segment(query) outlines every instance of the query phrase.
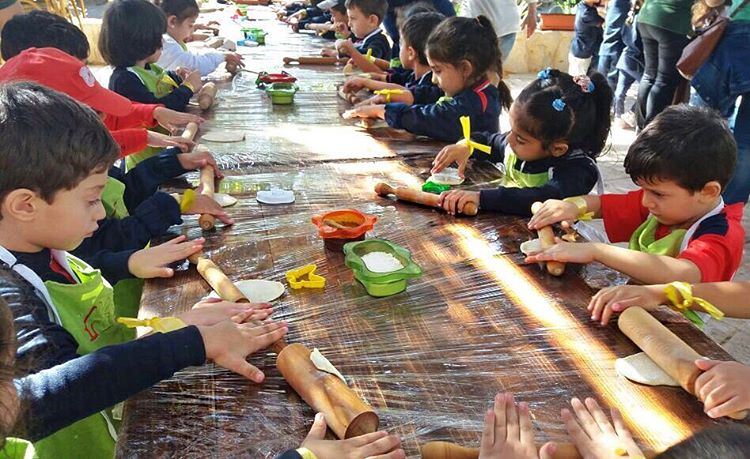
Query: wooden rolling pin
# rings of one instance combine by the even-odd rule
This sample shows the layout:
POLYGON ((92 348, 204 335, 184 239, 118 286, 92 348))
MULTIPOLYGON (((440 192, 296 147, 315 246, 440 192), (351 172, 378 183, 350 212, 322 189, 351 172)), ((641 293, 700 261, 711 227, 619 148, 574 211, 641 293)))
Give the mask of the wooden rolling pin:
POLYGON ((207 110, 213 105, 217 91, 216 85, 212 82, 208 82, 203 85, 200 91, 198 97, 198 103, 201 110, 207 110))
MULTIPOLYGON (((541 243, 542 249, 546 250, 556 244, 554 231, 550 225, 536 230, 541 243)), ((547 271, 552 275, 557 276, 561 276, 565 270, 565 264, 557 261, 547 261, 546 264, 547 271)), ((542 204, 541 202, 534 202, 531 208, 532 214, 534 214, 541 208, 542 204)))
POLYGON ((290 64, 296 62, 302 65, 333 65, 344 64, 348 62, 348 58, 343 58, 320 56, 301 56, 299 57, 284 57, 282 61, 286 64, 290 64))
MULTIPOLYGON (((438 195, 404 187, 394 188, 386 183, 380 182, 375 187, 375 192, 379 195, 384 197, 389 195, 394 194, 398 200, 407 201, 431 207, 439 207, 440 196, 438 195)), ((466 215, 472 216, 476 215, 478 211, 477 206, 472 203, 468 203, 464 207, 461 212, 466 215)))
MULTIPOLYGON (((200 182, 202 186, 201 194, 214 200, 215 186, 215 172, 213 166, 207 165, 202 167, 200 173, 200 182)), ((201 214, 199 218, 199 226, 205 231, 209 231, 215 229, 215 216, 208 214, 201 214)))
MULTIPOLYGON (((287 382, 312 408, 325 414, 327 424, 336 435, 342 439, 374 432, 379 428, 379 418, 373 409, 359 398, 355 392, 336 376, 316 368, 310 359, 311 351, 302 344, 287 344, 283 338, 270 345, 269 349, 277 353, 277 366, 287 382)), ((214 262, 199 253, 188 258, 190 262, 196 265, 197 271, 223 300, 243 303, 251 303, 214 262)))
MULTIPOLYGON (((436 441, 425 443, 420 447, 422 459, 478 459, 480 450, 477 448, 468 448, 453 443, 436 441)), ((582 457, 576 448, 572 443, 561 443, 557 442, 557 447, 553 456, 554 459, 579 459, 582 457)), ((654 457, 656 453, 652 451, 644 451, 645 457, 650 458, 654 457)))
MULTIPOLYGON (((696 367, 694 362, 701 357, 698 353, 645 310, 639 307, 630 307, 620 314, 618 321, 618 327, 629 338, 665 372, 679 383, 690 394, 695 395, 695 381, 702 371, 696 367)), ((746 418, 747 412, 743 411, 731 414, 731 418, 740 420, 746 418)))
POLYGON ((186 126, 184 130, 181 135, 182 138, 192 141, 197 133, 198 129, 198 124, 194 122, 189 122, 186 126))

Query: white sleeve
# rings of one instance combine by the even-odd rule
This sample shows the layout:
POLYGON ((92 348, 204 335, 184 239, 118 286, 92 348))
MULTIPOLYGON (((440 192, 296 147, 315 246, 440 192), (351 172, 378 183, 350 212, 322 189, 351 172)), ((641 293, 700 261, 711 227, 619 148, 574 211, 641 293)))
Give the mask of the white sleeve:
POLYGON ((185 51, 176 41, 165 37, 162 54, 157 63, 161 67, 167 70, 174 70, 179 67, 200 71, 201 76, 205 76, 214 71, 225 59, 224 54, 213 50, 205 53, 195 54, 189 51, 185 51))

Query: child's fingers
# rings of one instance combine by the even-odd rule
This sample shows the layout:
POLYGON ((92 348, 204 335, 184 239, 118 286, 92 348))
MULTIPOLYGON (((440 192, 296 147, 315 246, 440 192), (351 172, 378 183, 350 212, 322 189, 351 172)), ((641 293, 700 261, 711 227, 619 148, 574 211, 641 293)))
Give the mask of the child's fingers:
MULTIPOLYGON (((746 408, 742 406, 741 400, 738 396, 733 396, 724 402, 719 404, 714 407, 707 410, 706 413, 709 417, 714 418, 718 418, 731 415, 742 410, 746 408)), ((708 408, 707 406, 704 408, 708 408)))
POLYGON ((554 459, 557 448, 557 444, 554 442, 547 442, 540 448, 539 453, 539 459, 554 459))
POLYGON ((486 410, 483 426, 483 431, 480 444, 480 450, 484 454, 488 455, 492 450, 495 440, 495 416, 493 410, 486 410))
POLYGON ((517 407, 514 397, 512 393, 508 393, 506 396, 506 404, 505 402, 507 423, 506 426, 506 438, 510 441, 517 441, 519 438, 519 427, 517 407))
MULTIPOLYGON (((161 247, 173 245, 177 245, 177 244, 181 243, 187 239, 187 236, 183 235, 180 235, 163 243, 155 247, 161 247)), ((202 239, 204 238, 200 238, 198 239, 202 239)))
POLYGON ((593 438, 597 434, 601 433, 601 430, 586 406, 585 406, 583 402, 577 398, 573 398, 571 401, 571 405, 582 427, 587 434, 589 438, 593 438))
POLYGON ((358 452, 362 455, 360 456, 365 458, 386 453, 400 445, 400 439, 394 435, 387 435, 359 448, 358 452))
POLYGON ((587 457, 588 447, 590 441, 590 437, 586 433, 579 423, 574 414, 568 409, 563 409, 561 412, 561 416, 567 430, 579 452, 585 457, 587 457))
POLYGON ((622 441, 630 457, 639 457, 643 455, 642 451, 638 447, 632 437, 631 433, 626 426, 626 425, 619 410, 613 407, 610 411, 613 425, 618 438, 622 441))
POLYGON ((520 440, 522 444, 534 443, 534 434, 532 425, 531 421, 530 410, 528 404, 524 402, 520 402, 518 408, 519 414, 520 436, 520 440))
POLYGON ((215 362, 222 366, 256 383, 262 383, 265 378, 264 373, 256 367, 249 363, 243 358, 233 356, 227 358, 226 362, 215 362))
POLYGON ((584 402, 585 405, 589 411, 600 430, 606 434, 614 436, 616 435, 615 431, 606 415, 601 408, 595 399, 591 398, 586 398, 584 402))
POLYGON ((168 278, 173 276, 174 272, 171 268, 165 267, 154 267, 148 270, 149 274, 148 278, 168 278))
MULTIPOLYGON (((695 365, 700 369, 704 371, 704 372, 709 370, 722 362, 721 361, 713 360, 705 358, 695 360, 695 365)), ((696 381, 696 387, 699 381, 704 375, 700 375, 696 381)), ((706 375, 711 375, 709 374, 703 373, 706 375)), ((695 388, 698 390, 698 387, 695 388)))
POLYGON ((358 448, 376 441, 387 436, 389 434, 385 431, 378 431, 359 436, 346 440, 347 442, 351 442, 351 445, 358 448))

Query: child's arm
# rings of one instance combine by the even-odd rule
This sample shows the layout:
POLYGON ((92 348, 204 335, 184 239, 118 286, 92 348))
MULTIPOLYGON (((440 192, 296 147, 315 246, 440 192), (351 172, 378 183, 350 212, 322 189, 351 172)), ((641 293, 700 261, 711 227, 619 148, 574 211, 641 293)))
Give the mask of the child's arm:
POLYGON ((191 52, 190 50, 185 50, 173 39, 165 39, 162 54, 159 59, 158 64, 165 69, 174 70, 180 67, 195 70, 200 72, 201 76, 206 76, 215 70, 220 64, 226 60, 225 54, 221 52, 212 50, 198 53, 191 52))
POLYGON ((383 70, 372 62, 369 61, 365 55, 361 54, 350 40, 339 40, 337 43, 337 48, 340 54, 344 54, 349 56, 355 66, 364 72, 380 72, 383 70))
POLYGON ((628 276, 642 283, 650 284, 667 283, 678 280, 690 283, 700 282, 702 274, 698 266, 690 260, 665 256, 650 254, 608 244, 591 242, 583 243, 571 243, 559 241, 554 246, 544 251, 526 258, 526 263, 535 263, 545 261, 558 261, 568 263, 584 263, 599 262, 628 276))
POLYGON ((193 90, 183 83, 176 88, 170 93, 162 98, 158 98, 147 89, 136 75, 129 72, 122 72, 119 76, 113 83, 111 89, 133 101, 140 102, 146 104, 160 104, 175 111, 184 111, 186 107, 193 95, 193 90))
POLYGON ((394 83, 390 83, 361 77, 352 77, 347 79, 343 88, 344 91, 350 93, 356 92, 364 88, 368 89, 372 91, 383 89, 406 89, 402 86, 394 83))
POLYGON ((390 103, 385 106, 385 119, 389 126, 400 129, 404 129, 414 134, 427 136, 439 140, 449 142, 457 142, 463 136, 459 118, 467 113, 466 108, 461 106, 461 102, 454 98, 453 100, 427 105, 414 105, 410 106, 400 103, 390 103))
MULTIPOLYGON (((431 173, 435 174, 450 166, 455 163, 458 167, 458 175, 465 178, 465 169, 472 154, 464 138, 457 143, 446 146, 440 151, 433 162, 431 173)), ((475 150, 473 154, 476 159, 487 160, 496 163, 504 161, 504 157, 507 133, 473 132, 471 135, 471 140, 483 145, 491 146, 491 150, 489 154, 475 150)))
MULTIPOLYGON (((667 284, 658 284, 654 285, 626 285, 606 288, 599 291, 590 301, 588 308, 592 315, 592 320, 606 324, 615 312, 621 312, 632 306, 638 306, 648 310, 652 310, 669 303, 666 293, 667 284)), ((747 299, 750 295, 750 282, 718 282, 716 283, 703 283, 692 285, 692 291, 693 297, 704 299, 719 309, 728 317, 750 319, 750 308, 747 304, 747 299)), ((690 307, 697 311, 703 311, 699 304, 693 303, 690 307)))

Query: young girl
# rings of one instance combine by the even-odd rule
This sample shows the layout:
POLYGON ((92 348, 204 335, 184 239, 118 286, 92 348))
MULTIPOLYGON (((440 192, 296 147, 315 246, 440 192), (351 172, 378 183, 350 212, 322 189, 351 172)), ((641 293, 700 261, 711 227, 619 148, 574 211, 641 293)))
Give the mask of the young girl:
POLYGON ((427 44, 427 60, 433 72, 433 79, 447 96, 433 104, 408 105, 403 103, 396 103, 359 107, 344 113, 344 117, 384 118, 391 127, 405 129, 410 132, 448 142, 456 142, 462 137, 461 116, 469 116, 472 128, 483 131, 497 132, 499 128, 499 118, 501 107, 509 108, 511 101, 509 88, 501 81, 502 67, 497 39, 493 27, 487 18, 480 16, 475 18, 452 17, 445 20, 430 34, 427 44), (499 80, 495 86, 488 77, 499 80))
MULTIPOLYGON (((442 205, 450 214, 459 211, 469 202, 477 204, 483 209, 525 216, 530 215, 530 206, 537 201, 543 201, 554 195, 557 199, 588 194, 600 178, 595 159, 603 149, 610 130, 610 112, 612 92, 604 76, 595 72, 589 77, 573 77, 557 70, 547 69, 540 72, 537 79, 523 90, 510 109, 511 132, 501 134, 472 132, 472 141, 492 147, 489 155, 477 150, 477 158, 503 163, 505 175, 499 188, 476 191, 450 191, 442 194, 442 205)), ((458 163, 459 175, 463 176, 469 157, 473 154, 465 139, 442 149, 435 160, 432 172, 436 173, 454 163, 458 163)))
POLYGON ((167 33, 163 35, 164 48, 157 62, 159 66, 167 70, 176 70, 180 68, 185 68, 198 71, 202 77, 214 71, 223 62, 235 66, 244 66, 242 58, 239 54, 228 52, 227 53, 211 49, 199 53, 188 50, 185 41, 192 35, 195 23, 199 14, 199 8, 195 0, 161 0, 155 2, 163 11, 167 19, 167 33))
POLYGON ((156 64, 162 52, 162 35, 167 31, 167 22, 163 12, 153 4, 146 0, 116 0, 109 7, 104 15, 99 44, 100 51, 106 62, 114 67, 109 84, 110 89, 134 101, 152 104, 162 104, 168 108, 179 111, 184 111, 191 97, 202 87, 201 76, 198 71, 177 73, 170 71, 166 71, 156 64))

